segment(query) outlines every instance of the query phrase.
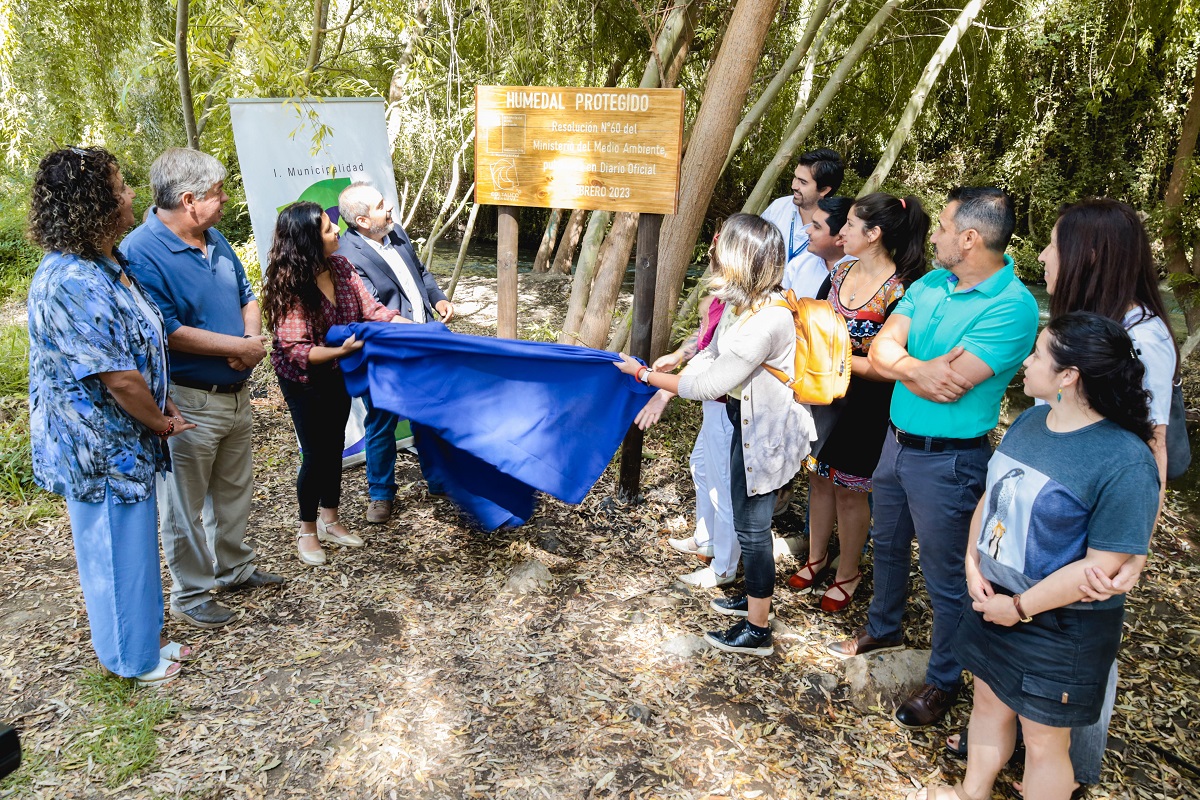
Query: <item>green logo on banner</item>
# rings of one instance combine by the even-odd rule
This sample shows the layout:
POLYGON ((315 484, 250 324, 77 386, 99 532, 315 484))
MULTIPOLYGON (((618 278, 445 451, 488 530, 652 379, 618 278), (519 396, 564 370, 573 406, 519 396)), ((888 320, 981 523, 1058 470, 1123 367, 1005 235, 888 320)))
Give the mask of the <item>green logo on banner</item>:
MULTIPOLYGON (((318 181, 310 185, 296 198, 296 202, 303 201, 315 202, 324 209, 332 222, 337 225, 340 233, 344 233, 348 226, 340 218, 338 207, 338 199, 342 191, 352 183, 351 178, 332 178, 318 181)), ((277 212, 286 207, 289 203, 278 207, 277 212)))

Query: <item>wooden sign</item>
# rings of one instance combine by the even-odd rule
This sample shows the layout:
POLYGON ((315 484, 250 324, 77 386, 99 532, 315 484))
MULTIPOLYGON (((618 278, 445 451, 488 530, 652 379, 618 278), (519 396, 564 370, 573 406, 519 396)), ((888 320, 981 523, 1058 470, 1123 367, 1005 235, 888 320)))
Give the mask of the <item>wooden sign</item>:
POLYGON ((475 201, 495 205, 603 210, 674 214, 677 207, 683 121, 683 89, 642 89, 476 86, 475 201))

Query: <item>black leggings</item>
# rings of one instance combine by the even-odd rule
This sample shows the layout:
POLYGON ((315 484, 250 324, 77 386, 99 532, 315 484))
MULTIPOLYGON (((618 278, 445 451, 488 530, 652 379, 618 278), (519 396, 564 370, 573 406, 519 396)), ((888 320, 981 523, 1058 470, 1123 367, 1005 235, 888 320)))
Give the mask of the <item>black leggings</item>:
POLYGON ((313 368, 307 384, 280 378, 279 382, 299 440, 302 454, 296 485, 302 523, 317 521, 318 507, 336 509, 340 502, 342 455, 351 402, 341 372, 335 368, 313 368))

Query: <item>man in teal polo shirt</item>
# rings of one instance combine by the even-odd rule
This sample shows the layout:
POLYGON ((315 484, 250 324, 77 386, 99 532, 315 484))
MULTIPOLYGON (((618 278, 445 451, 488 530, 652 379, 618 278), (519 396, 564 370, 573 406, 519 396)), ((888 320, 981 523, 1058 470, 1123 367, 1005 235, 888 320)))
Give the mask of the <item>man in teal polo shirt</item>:
POLYGON ((842 657, 902 647, 902 620, 907 599, 911 540, 917 536, 920 562, 933 609, 932 650, 923 687, 912 694, 895 712, 899 724, 914 729, 938 722, 950 708, 961 685, 961 668, 951 651, 951 639, 966 596, 964 565, 970 520, 982 494, 991 450, 987 436, 997 423, 1004 390, 1034 343, 1039 315, 1035 300, 1015 276, 1012 259, 1004 254, 1016 224, 1011 198, 1000 189, 960 187, 951 192, 932 239, 940 267, 912 284, 872 344, 869 362, 883 377, 897 381, 891 404, 891 426, 873 481, 874 592, 867 623, 853 638, 830 645, 830 652, 842 657))

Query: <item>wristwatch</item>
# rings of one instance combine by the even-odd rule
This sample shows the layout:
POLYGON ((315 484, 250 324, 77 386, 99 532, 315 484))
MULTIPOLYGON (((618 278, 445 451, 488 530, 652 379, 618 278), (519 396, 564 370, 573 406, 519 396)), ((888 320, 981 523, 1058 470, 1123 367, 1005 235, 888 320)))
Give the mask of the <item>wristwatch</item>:
POLYGON ((1014 606, 1018 614, 1020 622, 1025 623, 1031 622, 1033 618, 1032 616, 1027 616, 1023 610, 1020 603, 1021 594, 1014 594, 1012 597, 1014 606))

